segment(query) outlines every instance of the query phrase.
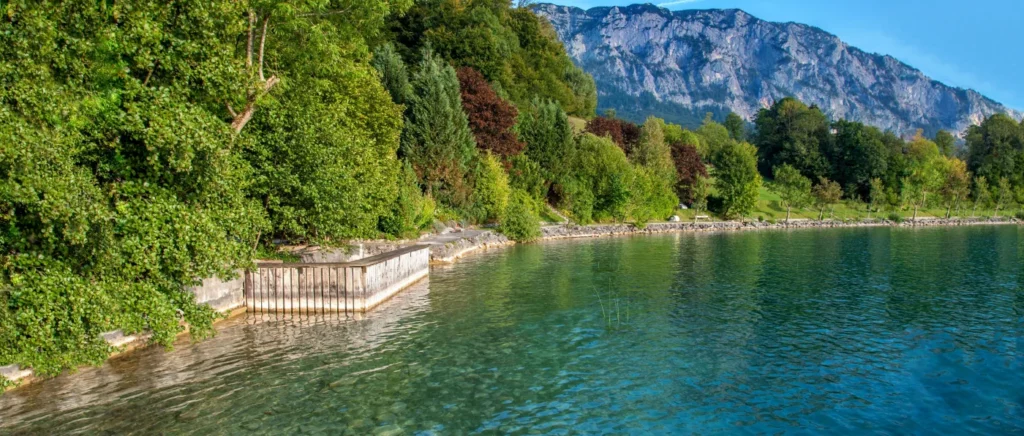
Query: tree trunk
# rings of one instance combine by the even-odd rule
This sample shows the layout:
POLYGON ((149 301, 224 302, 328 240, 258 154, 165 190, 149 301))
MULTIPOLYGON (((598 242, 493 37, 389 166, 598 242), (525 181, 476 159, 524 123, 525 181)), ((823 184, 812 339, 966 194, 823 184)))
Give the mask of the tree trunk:
POLYGON ((787 206, 787 210, 786 223, 788 225, 790 221, 791 210, 791 206, 787 206))
POLYGON ((945 218, 948 219, 950 218, 950 215, 952 207, 952 203, 951 203, 947 205, 947 210, 945 218))
POLYGON ((818 220, 821 221, 823 220, 823 216, 824 206, 822 206, 819 211, 819 216, 818 220))
POLYGON ((912 220, 913 224, 915 224, 916 226, 917 220, 918 206, 916 205, 915 204, 912 220))
POLYGON ((830 220, 834 220, 834 204, 830 209, 830 220))

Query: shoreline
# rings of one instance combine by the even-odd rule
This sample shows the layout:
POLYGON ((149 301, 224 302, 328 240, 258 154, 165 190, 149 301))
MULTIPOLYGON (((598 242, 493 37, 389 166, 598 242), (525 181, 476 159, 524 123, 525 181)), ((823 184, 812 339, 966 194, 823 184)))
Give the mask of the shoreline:
MULTIPOLYGON (((780 222, 774 223, 752 221, 748 222, 728 221, 700 222, 667 222, 651 223, 641 229, 630 223, 579 225, 566 224, 541 226, 541 236, 536 240, 528 243, 540 243, 557 240, 649 235, 679 233, 703 233, 753 231, 769 231, 856 228, 876 228, 880 227, 903 228, 983 226, 990 225, 1020 225, 1021 221, 1011 218, 985 219, 932 218, 898 223, 885 220, 848 222, 838 221, 793 221, 789 223, 780 222)), ((433 246, 431 250, 431 265, 449 265, 468 255, 478 251, 518 244, 499 233, 488 231, 470 238, 461 239, 445 245, 435 254, 433 246)))
MULTIPOLYGON (((951 227, 995 225, 1020 225, 1022 221, 1009 217, 984 219, 934 218, 898 223, 885 220, 848 222, 838 221, 797 221, 782 223, 724 221, 704 222, 667 222, 651 223, 642 228, 630 223, 581 225, 565 224, 541 226, 541 237, 529 243, 574 239, 654 235, 678 233, 714 233, 748 231, 763 231, 889 227, 894 228, 951 227)), ((452 265, 471 254, 496 248, 501 248, 520 244, 493 230, 472 231, 464 238, 449 234, 445 241, 431 241, 432 237, 422 238, 414 243, 430 245, 430 266, 452 265)), ((0 394, 19 387, 45 380, 35 376, 31 369, 22 369, 16 365, 0 366, 0 374, 8 383, 2 386, 0 394)), ((135 350, 151 346, 148 341, 149 335, 143 334, 105 338, 116 350, 108 357, 107 361, 123 356, 135 350)), ((223 316, 214 321, 214 328, 219 323, 246 313, 245 306, 220 311, 223 316)), ((187 328, 178 334, 179 338, 190 333, 187 328)))

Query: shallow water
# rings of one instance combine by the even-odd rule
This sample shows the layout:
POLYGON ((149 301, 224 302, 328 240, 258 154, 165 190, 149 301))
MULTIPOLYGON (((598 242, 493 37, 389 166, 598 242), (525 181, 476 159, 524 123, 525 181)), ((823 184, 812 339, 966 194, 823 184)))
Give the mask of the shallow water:
POLYGON ((328 434, 595 433, 915 433, 1024 433, 1024 231, 1014 226, 935 229, 860 229, 691 234, 542 243, 488 252, 431 272, 432 276, 363 319, 237 318, 223 324, 217 337, 197 344, 180 343, 172 353, 149 347, 105 364, 0 395, 0 433, 324 433, 328 434))

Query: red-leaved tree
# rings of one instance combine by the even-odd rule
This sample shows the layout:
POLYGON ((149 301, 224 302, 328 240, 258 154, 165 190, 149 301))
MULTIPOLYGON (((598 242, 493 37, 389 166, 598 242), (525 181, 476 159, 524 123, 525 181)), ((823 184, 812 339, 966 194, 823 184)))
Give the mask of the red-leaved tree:
POLYGON ((597 136, 608 137, 625 152, 629 154, 640 138, 640 127, 627 121, 615 118, 599 116, 594 118, 587 123, 586 127, 586 131, 597 136))
POLYGON ((525 146, 512 130, 518 115, 517 109, 511 104, 499 97, 481 73, 469 67, 460 67, 457 71, 461 94, 462 105, 477 143, 478 148, 482 150, 489 150, 496 155, 506 159, 521 152, 525 146))
POLYGON ((693 189, 699 177, 708 178, 708 173, 705 164, 703 163, 695 146, 676 142, 671 146, 672 156, 678 176, 676 188, 677 194, 681 201, 690 204, 693 202, 693 189))

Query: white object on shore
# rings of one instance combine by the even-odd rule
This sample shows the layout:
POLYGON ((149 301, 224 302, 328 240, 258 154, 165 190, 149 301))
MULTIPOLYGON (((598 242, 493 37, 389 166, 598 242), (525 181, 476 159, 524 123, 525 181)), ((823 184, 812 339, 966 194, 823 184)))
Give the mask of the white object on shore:
POLYGON ((680 221, 680 217, 678 215, 674 215, 669 218, 669 222, 678 222, 680 221))

